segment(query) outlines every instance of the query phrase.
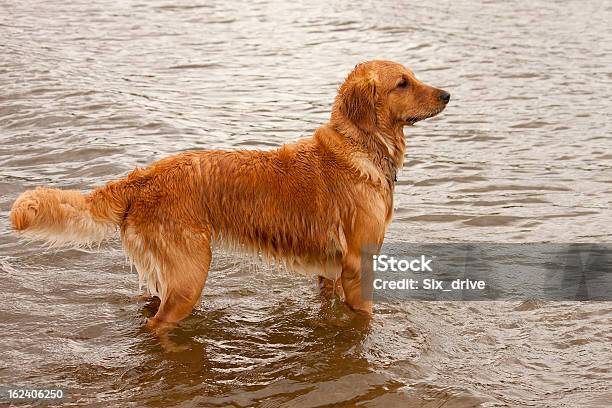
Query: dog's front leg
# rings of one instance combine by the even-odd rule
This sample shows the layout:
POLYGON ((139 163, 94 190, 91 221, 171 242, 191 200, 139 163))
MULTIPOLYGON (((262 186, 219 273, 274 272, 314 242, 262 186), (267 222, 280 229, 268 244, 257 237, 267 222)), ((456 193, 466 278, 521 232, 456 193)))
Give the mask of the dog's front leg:
POLYGON ((370 289, 362 287, 361 261, 359 253, 355 254, 349 253, 343 261, 341 277, 341 282, 345 297, 345 301, 352 310, 367 314, 368 316, 372 314, 372 310, 373 304, 370 289))
POLYGON ((324 298, 332 300, 337 294, 341 299, 343 296, 343 292, 340 278, 334 280, 318 275, 318 285, 320 293, 324 298))

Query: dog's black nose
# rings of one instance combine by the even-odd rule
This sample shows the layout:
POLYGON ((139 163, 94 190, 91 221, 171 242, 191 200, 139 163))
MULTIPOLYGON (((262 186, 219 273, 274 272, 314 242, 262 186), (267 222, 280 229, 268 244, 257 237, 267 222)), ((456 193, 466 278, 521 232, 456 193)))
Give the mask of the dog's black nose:
POLYGON ((449 102, 450 100, 450 93, 449 93, 445 91, 441 91, 439 95, 439 99, 445 103, 445 104, 449 102))

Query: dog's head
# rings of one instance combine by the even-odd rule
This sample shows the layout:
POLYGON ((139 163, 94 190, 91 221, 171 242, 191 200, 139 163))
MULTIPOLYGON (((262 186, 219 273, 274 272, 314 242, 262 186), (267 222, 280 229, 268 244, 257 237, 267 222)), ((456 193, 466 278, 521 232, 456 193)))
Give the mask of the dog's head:
POLYGON ((413 124, 419 121, 436 115, 442 111, 450 100, 450 93, 430 86, 416 79, 413 73, 402 65, 394 62, 376 60, 359 64, 354 68, 340 88, 334 104, 332 118, 344 118, 363 131, 368 133, 377 131, 382 128, 395 128, 413 124))

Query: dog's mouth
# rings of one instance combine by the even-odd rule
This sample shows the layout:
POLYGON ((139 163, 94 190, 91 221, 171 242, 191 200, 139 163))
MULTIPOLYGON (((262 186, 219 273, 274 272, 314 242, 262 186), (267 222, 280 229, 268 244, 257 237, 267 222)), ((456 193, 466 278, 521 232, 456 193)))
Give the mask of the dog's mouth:
POLYGON ((437 115, 444 110, 444 106, 443 108, 430 112, 423 114, 425 115, 417 116, 409 116, 404 119, 404 121, 407 126, 411 126, 415 124, 417 122, 430 118, 437 115))
POLYGON ((407 124, 405 125, 411 126, 415 124, 417 122, 423 119, 415 117, 408 117, 403 121, 407 124))
POLYGON ((407 126, 411 126, 420 121, 427 119, 436 115, 437 113, 435 114, 431 114, 426 116, 416 117, 410 116, 412 117, 408 117, 405 119, 405 123, 407 126))

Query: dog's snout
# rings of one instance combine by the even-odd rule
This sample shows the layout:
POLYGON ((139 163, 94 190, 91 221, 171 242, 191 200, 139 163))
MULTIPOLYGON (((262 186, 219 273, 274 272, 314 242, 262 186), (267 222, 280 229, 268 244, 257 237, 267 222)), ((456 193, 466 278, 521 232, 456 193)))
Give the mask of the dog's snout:
POLYGON ((439 99, 445 103, 445 104, 449 102, 451 94, 445 91, 441 91, 439 95, 439 99))

